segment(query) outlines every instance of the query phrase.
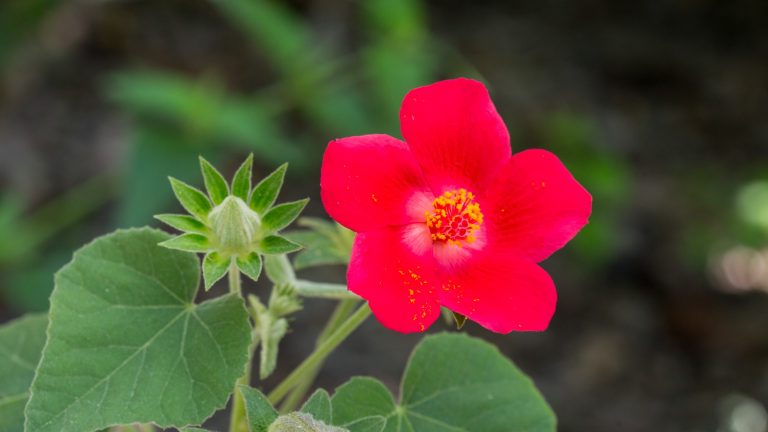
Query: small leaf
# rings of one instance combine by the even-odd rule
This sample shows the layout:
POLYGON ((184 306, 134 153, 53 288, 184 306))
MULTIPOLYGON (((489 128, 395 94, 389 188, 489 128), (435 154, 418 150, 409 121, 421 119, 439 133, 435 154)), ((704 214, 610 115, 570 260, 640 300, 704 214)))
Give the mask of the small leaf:
POLYGON ((291 224, 299 215, 309 201, 308 198, 296 201, 290 202, 278 205, 269 210, 264 216, 262 220, 262 227, 267 232, 276 232, 291 224))
POLYGON ((197 189, 183 182, 172 177, 169 177, 174 193, 181 204, 189 213, 201 221, 205 221, 212 207, 211 203, 204 193, 197 189))
POLYGON ((24 432, 24 408, 29 396, 29 388, 34 376, 35 369, 39 361, 46 338, 47 317, 43 314, 37 314, 25 316, 10 322, 0 327, 0 431, 7 432, 24 432))
POLYGON ((262 262, 261 258, 259 254, 254 252, 245 257, 237 257, 236 263, 240 271, 248 277, 254 281, 258 281, 261 272, 262 266, 262 262))
POLYGON ((317 389, 303 405, 300 411, 310 414, 316 419, 324 422, 327 424, 331 424, 332 418, 332 412, 330 396, 324 389, 317 389))
POLYGON ((259 182, 252 191, 250 199, 250 207, 260 215, 266 212, 274 203, 279 193, 283 183, 288 164, 285 163, 259 182))
POLYGON ((348 428, 353 432, 361 432, 360 422, 372 416, 384 416, 387 430, 395 430, 399 424, 410 425, 410 430, 425 431, 514 431, 551 432, 556 430, 556 419, 551 409, 529 379, 494 346, 484 341, 461 334, 440 334, 425 337, 412 353, 401 382, 401 395, 397 404, 388 389, 380 382, 370 378, 354 378, 337 389, 332 398, 333 424, 348 428))
POLYGON ((256 389, 241 385, 239 388, 241 394, 245 402, 245 407, 247 420, 252 432, 267 432, 269 427, 278 417, 278 413, 270 403, 264 394, 256 389))
POLYGON ((229 188, 226 181, 220 172, 201 156, 199 158, 200 165, 204 180, 205 187, 215 206, 219 204, 229 195, 229 188))
POLYGON ((203 234, 207 234, 209 230, 204 224, 197 219, 189 215, 171 214, 160 214, 153 217, 168 225, 180 231, 203 234))
POLYGON ((253 154, 250 154, 241 165, 233 176, 232 185, 232 195, 237 196, 247 203, 251 185, 251 174, 252 170, 253 154))
POLYGON ((299 412, 282 415, 268 428, 268 432, 350 432, 346 429, 332 426, 314 418, 311 414, 299 412))
POLYGON ((230 264, 230 258, 223 256, 216 252, 211 252, 206 255, 203 261, 203 274, 205 290, 209 290, 215 283, 227 274, 230 264))
POLYGON ((268 278, 275 284, 291 284, 296 280, 296 276, 291 266, 290 262, 285 255, 268 255, 264 257, 264 267, 268 278))
POLYGON ((47 342, 31 388, 31 396, 26 408, 26 430, 38 432, 74 432, 91 431, 117 424, 152 422, 163 428, 201 424, 217 410, 225 406, 236 380, 244 374, 251 342, 251 328, 242 297, 230 294, 197 304, 193 303, 200 281, 200 264, 195 255, 159 247, 157 243, 169 237, 159 230, 139 229, 122 231, 99 238, 76 252, 72 261, 56 274, 47 342))
POLYGON ((284 254, 297 251, 302 249, 301 245, 293 242, 281 236, 275 235, 271 235, 262 239, 259 244, 259 251, 265 254, 273 255, 284 254))
POLYGON ((363 421, 373 418, 393 418, 393 427, 401 420, 397 420, 397 406, 389 390, 378 380, 367 377, 354 377, 346 383, 337 388, 331 400, 333 413, 333 424, 348 428, 352 432, 361 432, 369 429, 369 424, 363 421))
POLYGON ((207 237, 199 234, 185 234, 172 238, 161 243, 158 245, 171 249, 189 252, 207 252, 211 247, 210 243, 207 237))

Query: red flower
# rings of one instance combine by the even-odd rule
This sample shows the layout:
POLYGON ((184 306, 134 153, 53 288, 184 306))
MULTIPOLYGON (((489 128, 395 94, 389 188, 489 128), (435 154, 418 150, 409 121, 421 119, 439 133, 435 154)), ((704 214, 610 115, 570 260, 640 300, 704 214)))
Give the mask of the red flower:
POLYGON ((324 155, 321 177, 321 195, 326 210, 338 222, 357 232, 347 276, 349 289, 368 300, 374 314, 384 326, 402 332, 423 331, 439 317, 441 305, 497 332, 545 330, 554 312, 557 295, 551 277, 537 264, 567 243, 586 224, 591 211, 591 197, 552 153, 542 150, 527 150, 512 156, 508 132, 482 83, 467 79, 453 79, 414 89, 406 95, 400 113, 401 129, 405 142, 386 135, 369 135, 332 140, 324 155))

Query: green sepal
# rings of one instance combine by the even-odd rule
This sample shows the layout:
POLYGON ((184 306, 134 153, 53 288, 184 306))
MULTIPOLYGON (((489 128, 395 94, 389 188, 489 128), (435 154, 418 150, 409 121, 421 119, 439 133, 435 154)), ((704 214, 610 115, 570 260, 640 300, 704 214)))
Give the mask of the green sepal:
POLYGON ((188 234, 184 234, 162 242, 159 245, 167 248, 190 252, 206 252, 212 248, 207 237, 203 235, 190 233, 188 234))
POLYGON ((322 421, 327 424, 331 424, 332 418, 332 410, 330 396, 324 389, 317 389, 310 397, 301 408, 299 411, 310 414, 316 419, 322 421))
POLYGON ((204 179, 204 183, 209 195, 215 206, 219 204, 229 195, 229 187, 225 179, 221 173, 206 160, 201 156, 199 160, 202 174, 204 179))
POLYGON ((296 276, 289 260, 285 255, 266 255, 264 258, 264 267, 267 277, 275 284, 293 284, 296 280, 296 276))
POLYGON ((301 245, 293 242, 283 237, 276 235, 271 235, 262 239, 259 243, 259 251, 265 254, 272 255, 284 254, 297 251, 302 249, 301 245))
POLYGON ((204 257, 202 266, 205 290, 209 290, 215 283, 226 275, 230 265, 231 260, 229 257, 225 257, 216 252, 210 252, 204 257))
POLYGON ((171 214, 160 214, 153 216, 158 220, 180 231, 202 234, 206 234, 210 231, 204 224, 197 219, 189 215, 171 214))
POLYGON ((174 193, 181 205, 192 215, 201 221, 205 221, 209 212, 212 208, 212 204, 206 195, 201 191, 179 180, 172 177, 169 177, 174 193))
POLYGON ((281 284, 275 284, 270 295, 269 304, 269 312, 275 317, 281 317, 286 316, 301 310, 302 306, 301 299, 298 297, 296 289, 290 283, 285 283, 281 284))
POLYGON ((262 268, 262 261, 261 257, 258 253, 254 252, 244 257, 237 257, 236 262, 238 269, 249 278, 253 280, 253 281, 257 281, 260 275, 262 268))
POLYGON ((455 322, 456 326, 458 330, 462 329, 465 324, 467 320, 466 316, 459 313, 455 312, 452 311, 453 318, 455 322))
POLYGON ((269 427, 278 417, 278 413, 270 403, 265 395, 256 389, 242 385, 240 385, 239 390, 244 400, 247 421, 251 432, 267 432, 269 427))
POLYGON ((233 177, 231 191, 232 195, 237 196, 247 203, 251 185, 251 174, 252 170, 253 154, 250 154, 241 165, 236 172, 233 177))
POLYGON ((251 208, 259 214, 262 214, 273 205, 282 187, 288 164, 285 163, 259 182, 252 191, 249 204, 251 208))
POLYGON ((297 218, 308 202, 308 198, 300 200, 281 204, 272 208, 263 216, 262 223, 262 228, 267 232, 276 232, 284 228, 292 223, 297 218))

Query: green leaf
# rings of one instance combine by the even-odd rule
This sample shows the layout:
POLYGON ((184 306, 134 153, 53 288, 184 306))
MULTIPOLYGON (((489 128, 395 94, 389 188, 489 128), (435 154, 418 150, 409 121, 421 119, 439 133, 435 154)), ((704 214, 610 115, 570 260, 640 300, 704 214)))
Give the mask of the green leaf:
POLYGON ((262 239, 259 244, 259 251, 265 254, 273 255, 284 254, 297 251, 302 249, 301 245, 293 242, 281 236, 275 235, 271 235, 262 239))
POLYGON ((205 186, 215 206, 219 204, 229 195, 229 187, 226 181, 220 172, 201 156, 199 158, 201 170, 203 175, 205 186))
POLYGON ((195 255, 160 247, 156 245, 169 237, 161 231, 144 228, 121 231, 99 238, 76 252, 72 261, 57 273, 51 303, 48 340, 31 388, 31 397, 26 409, 26 430, 38 432, 78 432, 103 428, 116 424, 152 422, 163 428, 200 424, 217 410, 223 408, 237 379, 244 374, 251 338, 249 319, 241 298, 235 295, 227 295, 198 304, 193 303, 200 280, 199 262, 195 255))
POLYGON ((292 284, 296 279, 296 277, 290 262, 285 255, 266 255, 264 258, 264 267, 268 278, 275 284, 292 284))
POLYGON ((231 258, 223 256, 216 252, 211 252, 206 255, 203 261, 203 275, 205 290, 209 290, 215 283, 226 275, 229 269, 231 258))
POLYGON ((352 423, 348 426, 348 430, 352 432, 383 432, 387 424, 387 419, 382 416, 368 416, 352 423))
POLYGON ((461 334, 441 334, 425 337, 412 353, 402 380, 400 402, 396 403, 389 391, 381 382, 370 378, 354 378, 337 389, 332 398, 333 423, 357 432, 361 430, 356 423, 373 415, 387 418, 385 430, 392 431, 403 429, 424 432, 467 431, 502 432, 515 431, 548 432, 556 430, 556 419, 551 409, 529 379, 490 343, 461 334))
POLYGON ((268 428, 268 432, 350 432, 346 429, 328 425, 321 421, 314 418, 311 414, 299 412, 282 415, 268 428))
POLYGON ((278 413, 263 394, 259 390, 241 385, 239 388, 245 402, 245 407, 247 419, 252 432, 267 432, 269 427, 278 417, 278 413))
POLYGON ((22 432, 24 428, 24 407, 28 399, 30 386, 45 343, 46 336, 47 316, 42 314, 24 316, 0 327, 0 430, 6 432, 22 432))
POLYGON ((245 257, 237 257, 236 263, 240 271, 248 277, 254 281, 258 281, 261 272, 262 266, 262 262, 261 257, 258 253, 254 252, 245 257))
POLYGON ((212 208, 211 202, 209 200, 201 191, 183 182, 172 177, 169 177, 174 193, 181 205, 192 215, 202 221, 207 220, 207 216, 212 208))
POLYGON ((322 421, 327 424, 331 424, 332 420, 332 412, 330 396, 324 389, 317 389, 303 405, 300 411, 306 413, 310 414, 316 419, 322 421))
POLYGON ((189 252, 207 252, 211 247, 209 240, 206 236, 199 234, 183 234, 183 235, 172 238, 161 243, 159 245, 166 248, 189 252))
POLYGON ((248 198, 251 185, 251 177, 253 158, 253 154, 251 153, 241 165, 233 176, 232 185, 232 195, 236 196, 242 199, 243 201, 248 202, 248 198))
POLYGON ((168 225, 180 231, 202 234, 207 234, 209 230, 204 224, 192 216, 175 214, 160 214, 153 217, 168 225))
POLYGON ((307 204, 310 199, 303 199, 301 200, 285 203, 278 205, 269 210, 262 218, 262 227, 267 232, 276 232, 287 226, 295 220, 307 204))
POLYGON ((252 191, 250 199, 250 207, 260 215, 267 211, 274 203, 282 187, 288 164, 285 163, 259 182, 252 191))

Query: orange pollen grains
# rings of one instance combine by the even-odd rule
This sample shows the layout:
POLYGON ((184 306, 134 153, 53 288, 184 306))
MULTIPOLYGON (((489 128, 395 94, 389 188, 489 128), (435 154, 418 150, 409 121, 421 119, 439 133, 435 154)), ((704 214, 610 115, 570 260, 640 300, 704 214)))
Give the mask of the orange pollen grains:
POLYGON ((474 194, 462 188, 445 192, 433 200, 433 210, 425 212, 426 223, 430 231, 432 240, 436 242, 439 241, 454 245, 461 246, 463 241, 470 243, 475 242, 474 232, 479 228, 483 221, 483 216, 478 203, 474 201, 474 194))

